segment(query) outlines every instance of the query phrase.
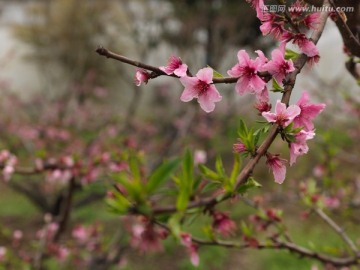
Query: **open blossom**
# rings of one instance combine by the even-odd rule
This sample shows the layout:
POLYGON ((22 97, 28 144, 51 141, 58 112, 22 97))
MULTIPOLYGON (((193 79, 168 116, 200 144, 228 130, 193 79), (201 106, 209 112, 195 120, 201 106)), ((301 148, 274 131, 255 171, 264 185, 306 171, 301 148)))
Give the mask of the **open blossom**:
POLYGON ((309 148, 306 142, 306 141, 314 138, 315 134, 313 131, 309 131, 301 130, 300 132, 295 135, 295 142, 290 143, 290 166, 294 164, 296 161, 297 157, 305 154, 308 152, 309 148))
POLYGON ((295 117, 299 115, 301 111, 299 106, 297 105, 292 105, 287 108, 286 109, 286 105, 279 100, 278 99, 275 108, 275 113, 267 112, 263 112, 262 115, 267 121, 271 123, 275 123, 282 127, 286 127, 287 126, 293 121, 295 117))
POLYGON ((286 173, 286 165, 287 161, 284 159, 279 158, 279 157, 280 156, 276 155, 267 154, 267 159, 266 164, 269 166, 273 173, 274 177, 276 183, 281 184, 282 184, 285 179, 286 173))
POLYGON ((277 82, 281 84, 287 74, 295 70, 292 60, 285 60, 285 43, 280 44, 280 48, 276 49, 272 52, 272 60, 271 60, 266 64, 265 64, 263 68, 269 72, 275 79, 277 82))
POLYGON ((162 66, 158 68, 163 71, 168 75, 173 74, 174 74, 179 77, 183 77, 186 76, 187 71, 188 67, 185 63, 184 65, 182 61, 180 58, 173 55, 173 56, 170 57, 168 61, 167 66, 162 66))
POLYGON ((211 215, 213 216, 213 221, 212 226, 214 229, 216 231, 226 237, 232 234, 236 228, 236 225, 234 221, 229 218, 229 215, 226 214, 221 212, 215 212, 211 215))
POLYGON ((210 68, 203 68, 198 71, 195 77, 183 76, 185 77, 180 78, 180 82, 184 85, 185 88, 181 96, 181 101, 186 102, 190 101, 194 98, 197 98, 201 108, 208 113, 215 109, 215 102, 218 102, 222 100, 222 96, 221 96, 212 82, 213 76, 213 70, 210 68))
POLYGON ((314 42, 309 39, 305 36, 306 35, 301 33, 295 34, 293 34, 289 32, 285 32, 282 37, 282 41, 288 42, 292 39, 292 43, 298 46, 302 53, 303 53, 309 57, 312 58, 314 57, 319 58, 319 53, 318 49, 314 43, 314 42))
POLYGON ((149 73, 146 71, 142 69, 137 69, 135 75, 135 79, 134 77, 135 84, 136 86, 140 86, 142 83, 147 84, 147 83, 150 78, 150 73, 149 73))
POLYGON ((251 59, 245 50, 240 50, 237 55, 239 63, 235 65, 232 69, 227 72, 230 76, 235 77, 239 77, 235 87, 236 91, 241 95, 245 94, 246 92, 254 94, 260 94, 265 87, 266 83, 258 74, 259 71, 262 71, 263 66, 267 60, 261 51, 257 51, 259 56, 254 60, 251 59))
POLYGON ((314 129, 314 125, 312 122, 315 117, 320 113, 321 113, 326 106, 326 105, 322 103, 320 104, 313 104, 309 103, 310 99, 309 95, 307 91, 303 91, 302 95, 298 101, 297 101, 296 105, 300 107, 301 111, 301 112, 294 120, 294 127, 304 127, 304 130, 309 131, 314 129))

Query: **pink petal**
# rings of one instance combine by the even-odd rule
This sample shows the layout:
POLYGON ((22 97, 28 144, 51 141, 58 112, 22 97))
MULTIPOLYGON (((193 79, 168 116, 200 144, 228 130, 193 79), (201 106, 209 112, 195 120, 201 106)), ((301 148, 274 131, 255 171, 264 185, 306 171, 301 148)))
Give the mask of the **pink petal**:
POLYGON ((300 114, 301 110, 299 106, 295 105, 291 105, 286 109, 286 113, 289 119, 291 119, 291 121, 297 116, 300 114))
POLYGON ((239 64, 244 65, 248 65, 249 61, 250 63, 250 58, 248 54, 245 50, 240 50, 237 55, 239 63, 239 64))
POLYGON ((304 104, 307 104, 308 103, 310 99, 309 94, 307 91, 303 91, 303 92, 300 98, 297 102, 296 105, 300 106, 304 104))
POLYGON ((195 88, 198 82, 198 79, 194 77, 185 76, 179 79, 182 85, 186 88, 195 88))
POLYGON ((215 108, 215 102, 217 102, 221 101, 222 97, 216 89, 215 86, 211 85, 207 91, 203 94, 202 94, 198 97, 198 101, 200 105, 200 106, 204 111, 208 113, 213 111, 215 108))
POLYGON ((285 112, 286 110, 286 105, 279 100, 278 99, 275 107, 275 114, 278 115, 279 115, 285 112))
POLYGON ((262 115, 268 122, 273 123, 271 122, 276 122, 277 116, 276 118, 276 114, 269 112, 263 112, 262 115))
POLYGON ((181 66, 174 71, 174 74, 178 76, 178 77, 182 77, 186 76, 188 67, 186 64, 182 64, 181 66))
POLYGON ((212 68, 205 68, 201 69, 197 72, 196 77, 200 80, 209 84, 212 83, 213 73, 213 72, 212 68))
POLYGON ((284 182, 286 175, 286 169, 285 165, 281 165, 283 166, 273 166, 272 169, 274 177, 276 183, 281 184, 284 182))
POLYGON ((180 100, 184 102, 188 102, 192 100, 192 99, 197 97, 198 94, 197 93, 196 89, 192 88, 185 88, 181 95, 180 100))
POLYGON ((239 77, 243 74, 242 73, 240 69, 240 66, 241 65, 237 64, 236 65, 231 68, 231 69, 227 71, 228 75, 232 77, 239 77))
POLYGON ((237 82, 235 88, 235 89, 239 95, 244 95, 246 91, 249 87, 250 81, 247 77, 240 77, 237 82))
POLYGON ((260 93, 264 88, 266 84, 259 76, 254 76, 250 79, 250 83, 254 92, 256 93, 260 93))

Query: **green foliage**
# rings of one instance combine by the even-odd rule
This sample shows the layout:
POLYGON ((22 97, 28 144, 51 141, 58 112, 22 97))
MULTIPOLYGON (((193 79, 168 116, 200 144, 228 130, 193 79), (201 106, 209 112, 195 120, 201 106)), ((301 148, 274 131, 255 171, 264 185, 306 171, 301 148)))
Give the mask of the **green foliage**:
POLYGON ((146 184, 147 192, 150 194, 155 191, 167 181, 178 168, 181 163, 181 159, 177 158, 165 162, 162 164, 156 169, 155 169, 153 173, 149 176, 147 186, 146 184))
POLYGON ((272 80, 272 87, 271 91, 273 92, 277 92, 282 93, 284 92, 284 88, 282 88, 276 80, 274 77, 272 80))
POLYGON ((187 207, 190 197, 192 193, 194 182, 194 163, 193 156, 190 150, 189 149, 185 151, 185 152, 182 163, 182 171, 179 178, 177 178, 176 183, 178 187, 179 191, 179 196, 178 194, 176 205, 178 210, 181 212, 185 211, 187 207))
POLYGON ((285 59, 288 60, 296 60, 300 55, 300 54, 292 50, 288 49, 286 49, 285 52, 285 59))

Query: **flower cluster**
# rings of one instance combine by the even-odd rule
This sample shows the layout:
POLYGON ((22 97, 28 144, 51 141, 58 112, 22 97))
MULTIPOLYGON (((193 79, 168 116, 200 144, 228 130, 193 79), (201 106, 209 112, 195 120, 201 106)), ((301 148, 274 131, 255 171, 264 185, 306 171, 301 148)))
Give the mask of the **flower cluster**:
MULTIPOLYGON (((325 107, 325 104, 313 104, 309 103, 309 95, 307 91, 304 91, 297 103, 288 107, 279 100, 277 101, 274 113, 270 112, 263 112, 262 115, 268 122, 276 124, 284 131, 291 124, 295 128, 288 132, 294 132, 292 141, 289 141, 290 153, 290 165, 293 165, 296 161, 297 157, 306 154, 309 149, 307 144, 307 140, 313 139, 315 135, 313 120, 325 107)), ((275 181, 280 184, 284 181, 286 173, 286 165, 287 161, 278 157, 278 155, 267 154, 267 163, 272 170, 274 175, 275 181)))

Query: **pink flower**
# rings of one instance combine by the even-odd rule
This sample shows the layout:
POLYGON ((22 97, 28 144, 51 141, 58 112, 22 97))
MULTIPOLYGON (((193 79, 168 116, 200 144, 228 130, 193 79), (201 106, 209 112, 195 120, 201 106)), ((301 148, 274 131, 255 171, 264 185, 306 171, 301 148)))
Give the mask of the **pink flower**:
POLYGON ((192 238, 190 234, 186 233, 181 233, 180 238, 181 236, 181 243, 186 247, 189 254, 191 263, 195 266, 198 266, 199 264, 198 246, 192 242, 192 238))
POLYGON ((180 58, 173 55, 173 56, 170 57, 168 61, 167 66, 164 67, 164 66, 159 67, 160 70, 164 71, 167 75, 174 74, 179 77, 183 77, 186 76, 187 71, 188 67, 186 64, 183 64, 181 59, 180 58))
POLYGON ((284 27, 284 23, 280 18, 279 16, 274 13, 272 13, 266 12, 268 13, 264 13, 260 19, 262 23, 263 24, 259 27, 263 35, 267 35, 271 34, 273 36, 277 39, 280 39, 285 31, 284 27))
POLYGON ((316 12, 318 13, 312 13, 308 15, 304 18, 302 22, 305 26, 306 27, 310 29, 316 29, 319 22, 320 13, 316 12))
POLYGON ((281 159, 278 155, 275 155, 267 154, 267 159, 266 163, 270 168, 272 170, 274 177, 276 183, 281 184, 282 184, 285 179, 286 173, 286 166, 285 166, 287 162, 285 159, 281 159))
POLYGON ((150 78, 150 73, 149 73, 143 69, 137 69, 135 75, 134 81, 136 86, 140 86, 142 83, 147 84, 147 83, 150 78))
POLYGON ((163 246, 162 245, 161 240, 167 237, 167 232, 164 230, 155 228, 153 224, 149 223, 145 225, 141 224, 135 224, 132 229, 132 234, 131 245, 136 248, 143 252, 150 251, 154 252, 155 251, 159 251, 163 250, 163 246))
POLYGON ((215 212, 211 215, 213 216, 213 221, 212 226, 214 229, 216 231, 226 237, 232 234, 236 228, 236 225, 234 221, 229 218, 229 215, 219 212, 215 212))
POLYGON ((261 51, 257 51, 259 56, 254 60, 251 59, 245 50, 240 50, 237 55, 239 63, 235 65, 232 69, 227 72, 230 76, 239 78, 236 84, 235 88, 238 93, 242 95, 246 92, 260 94, 265 87, 266 83, 257 73, 262 70, 263 65, 264 65, 266 60, 267 60, 261 51))
POLYGON ((285 60, 284 56, 285 54, 285 43, 282 43, 279 49, 275 49, 272 53, 272 60, 265 64, 263 68, 267 70, 274 77, 277 82, 281 84, 287 74, 295 70, 292 60, 285 60))
POLYGON ((235 143, 233 146, 233 151, 236 153, 242 153, 247 151, 246 146, 242 143, 235 143))
POLYGON ((293 43, 297 45, 303 53, 309 57, 319 56, 319 52, 315 44, 310 40, 303 34, 297 34, 293 36, 293 43))
POLYGON ((257 16, 260 20, 261 19, 264 11, 265 6, 264 5, 264 0, 245 0, 249 3, 251 3, 251 6, 256 10, 257 16))
POLYGON ((286 109, 286 105, 279 100, 278 99, 275 108, 275 113, 267 112, 263 112, 262 115, 267 121, 271 123, 275 123, 284 128, 285 127, 289 125, 294 119, 295 117, 299 115, 301 111, 299 106, 295 105, 292 105, 287 108, 286 109))
POLYGON ((314 129, 314 126, 312 122, 315 117, 320 113, 321 113, 326 106, 326 105, 322 103, 320 104, 310 104, 309 102, 310 98, 308 92, 304 91, 302 95, 298 101, 297 101, 296 105, 300 107, 301 111, 301 112, 294 120, 294 125, 295 127, 299 127, 303 126, 305 131, 309 131, 314 129))
POLYGON ((309 148, 306 142, 306 141, 314 138, 315 134, 313 131, 309 131, 301 130, 300 132, 295 135, 295 142, 290 143, 290 166, 292 166, 296 161, 297 157, 305 154, 308 152, 309 148))
POLYGON ((180 78, 180 82, 182 83, 185 88, 181 96, 181 101, 186 102, 190 101, 194 98, 197 98, 201 108, 208 113, 215 109, 215 102, 218 102, 222 100, 222 96, 219 93, 216 88, 212 83, 213 74, 213 70, 210 68, 203 68, 198 71, 195 77, 183 76, 185 77, 180 78))

